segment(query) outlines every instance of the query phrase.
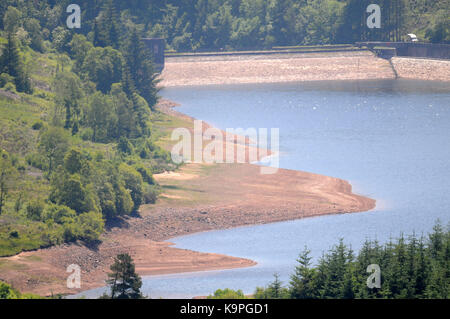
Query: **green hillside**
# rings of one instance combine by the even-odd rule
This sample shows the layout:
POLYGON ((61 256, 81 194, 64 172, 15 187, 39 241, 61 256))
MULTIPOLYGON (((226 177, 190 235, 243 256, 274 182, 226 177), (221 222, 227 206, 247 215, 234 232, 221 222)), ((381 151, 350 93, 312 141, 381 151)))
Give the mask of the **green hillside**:
MULTIPOLYGON (((55 49, 55 42, 45 41, 41 52, 32 48, 30 43, 19 37, 23 19, 17 19, 9 31, 1 30, 0 90, 0 256, 12 255, 24 250, 29 250, 79 240, 86 242, 96 242, 105 228, 105 223, 119 216, 136 213, 141 204, 155 203, 159 188, 152 177, 153 173, 173 169, 168 153, 157 145, 157 139, 167 133, 158 131, 158 123, 167 121, 166 116, 154 110, 157 99, 156 76, 152 70, 151 59, 135 37, 124 46, 125 56, 121 51, 108 48, 95 47, 80 34, 71 38, 69 53, 55 49), (129 65, 135 69, 131 74, 129 65), (139 70, 147 71, 144 76, 139 70)), ((14 7, 7 12, 14 12, 14 7)))

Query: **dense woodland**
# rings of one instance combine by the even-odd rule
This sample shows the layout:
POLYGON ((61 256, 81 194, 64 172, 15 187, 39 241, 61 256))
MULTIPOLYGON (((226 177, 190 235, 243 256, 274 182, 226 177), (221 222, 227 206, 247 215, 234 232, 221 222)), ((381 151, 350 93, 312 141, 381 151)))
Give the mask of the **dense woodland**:
MULTIPOLYGON (((357 254, 341 241, 321 257, 316 265, 312 265, 310 252, 307 248, 299 255, 296 266, 287 285, 281 283, 277 274, 275 280, 266 287, 258 287, 252 297, 259 299, 329 299, 333 298, 342 299, 371 299, 375 298, 384 299, 448 299, 450 295, 450 227, 444 228, 438 222, 429 236, 418 236, 414 234, 406 237, 402 235, 396 240, 391 240, 383 245, 375 241, 366 241, 357 254), (372 264, 379 264, 381 277, 380 288, 368 288, 367 283, 368 276, 367 267, 372 264)), ((228 289, 220 289, 208 298, 219 299, 242 299, 247 297, 241 292, 228 289)))
MULTIPOLYGON (((62 21, 63 15, 60 3, 27 1, 1 1, 0 53, 0 256, 12 255, 21 251, 79 240, 89 243, 98 241, 107 223, 120 216, 136 213, 141 205, 155 203, 159 190, 151 174, 174 168, 168 153, 156 144, 159 132, 153 129, 154 120, 163 116, 155 111, 158 88, 151 55, 140 40, 140 32, 134 27, 122 33, 121 41, 112 47, 105 42, 93 41, 68 29, 62 21)), ((100 18, 108 14, 115 14, 111 2, 105 2, 100 18)), ((100 41, 111 41, 114 32, 110 30, 109 36, 100 41)), ((105 35, 103 29, 98 35, 105 35)))
MULTIPOLYGON (((135 28, 142 37, 161 37, 166 39, 169 49, 179 51, 242 49, 255 49, 297 45, 347 43, 364 40, 402 40, 409 33, 416 33, 421 40, 436 42, 450 42, 449 0, 273 0, 162 0, 155 1, 91 0, 80 0, 75 2, 80 5, 82 12, 81 27, 77 32, 86 36, 95 46, 119 48, 135 28), (382 12, 382 22, 381 29, 368 29, 365 24, 367 16, 366 9, 370 3, 380 4, 382 12)), ((0 16, 4 15, 9 5, 18 7, 26 19, 22 29, 31 36, 30 40, 35 48, 42 48, 41 39, 52 41, 58 48, 69 52, 69 43, 73 35, 63 25, 67 16, 65 9, 72 1, 43 1, 7 0, 0 3, 0 16)))
POLYGON ((1 0, 0 7, 0 256, 13 255, 22 251, 80 240, 90 244, 97 242, 108 223, 118 217, 136 213, 140 205, 154 203, 160 190, 153 178, 153 173, 175 168, 168 154, 159 143, 162 134, 158 126, 163 116, 155 108, 158 98, 158 80, 153 68, 152 57, 139 40, 144 37, 162 37, 166 39, 168 50, 187 51, 271 48, 275 46, 346 43, 367 39, 380 40, 401 39, 405 33, 416 32, 424 41, 445 42, 450 41, 449 22, 449 1, 423 0, 406 1, 378 0, 383 9, 383 29, 369 31, 364 26, 366 0, 202 0, 160 1, 80 0, 75 2, 81 6, 81 29, 68 29, 66 8, 73 0, 1 0))

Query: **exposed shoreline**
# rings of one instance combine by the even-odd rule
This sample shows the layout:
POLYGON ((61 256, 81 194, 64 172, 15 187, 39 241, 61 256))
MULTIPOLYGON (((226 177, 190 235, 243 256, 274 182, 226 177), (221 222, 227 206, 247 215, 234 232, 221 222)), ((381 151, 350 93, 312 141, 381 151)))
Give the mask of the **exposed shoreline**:
MULTIPOLYGON (((256 265, 252 260, 211 253, 203 253, 171 247, 170 238, 199 232, 270 223, 331 214, 339 214, 366 211, 375 207, 375 201, 352 193, 351 185, 344 180, 305 172, 282 169, 269 177, 260 174, 260 166, 248 164, 217 164, 213 165, 195 164, 186 165, 174 173, 154 175, 165 190, 156 205, 148 205, 141 207, 140 216, 127 217, 110 226, 108 231, 102 237, 102 243, 95 247, 88 247, 78 244, 66 244, 45 249, 22 253, 12 257, 0 258, 0 278, 12 284, 21 291, 47 295, 59 293, 67 293, 72 294, 104 286, 107 272, 117 253, 129 252, 134 259, 137 272, 141 275, 156 275, 247 267, 256 265), (82 288, 77 290, 66 288, 66 267, 71 264, 80 265, 82 270, 82 288)), ((170 115, 192 122, 191 118, 172 110, 170 115)))
MULTIPOLYGON (((106 233, 102 235, 102 243, 94 247, 87 247, 80 244, 62 245, 30 252, 25 252, 12 257, 0 258, 0 277, 22 291, 47 295, 59 293, 75 293, 103 286, 112 260, 118 253, 129 252, 134 259, 137 272, 144 276, 255 266, 252 260, 211 253, 202 253, 172 247, 166 240, 180 236, 199 232, 270 223, 324 215, 360 212, 375 208, 375 200, 353 193, 350 183, 341 179, 305 172, 281 169, 274 175, 261 175, 259 166, 247 164, 221 164, 215 165, 193 164, 185 165, 175 173, 155 175, 155 177, 165 190, 156 205, 141 206, 140 216, 126 217, 109 225, 106 233), (82 270, 82 288, 77 290, 66 288, 66 267, 71 264, 79 264, 82 270)), ((388 61, 363 53, 353 52, 350 57, 340 53, 338 57, 308 54, 294 59, 277 58, 270 61, 260 58, 254 58, 251 63, 247 60, 194 62, 180 62, 168 63, 163 75, 167 77, 162 86, 222 84, 232 83, 261 83, 299 81, 298 72, 301 81, 388 78, 394 78, 394 73, 388 61), (192 71, 193 66, 201 71, 202 80, 192 71), (224 77, 226 68, 234 76, 224 77), (330 79, 330 68, 337 73, 330 79), (265 67, 267 73, 259 74, 265 67)), ((193 119, 172 109, 173 104, 163 100, 159 109, 184 123, 191 130, 193 119)))

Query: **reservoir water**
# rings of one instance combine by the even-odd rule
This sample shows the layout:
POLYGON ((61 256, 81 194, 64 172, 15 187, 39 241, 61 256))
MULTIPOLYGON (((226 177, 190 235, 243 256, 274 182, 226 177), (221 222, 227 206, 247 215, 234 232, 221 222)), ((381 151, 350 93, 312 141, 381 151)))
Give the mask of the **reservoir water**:
MULTIPOLYGON (((382 242, 398 236, 400 232, 421 234, 429 232, 438 218, 445 225, 449 223, 450 191, 450 86, 446 83, 405 80, 379 80, 375 81, 348 81, 171 88, 162 90, 161 96, 182 104, 177 110, 221 128, 280 128, 280 167, 306 171, 342 178, 351 182, 354 192, 377 199, 377 208, 369 212, 319 217, 271 224, 200 233, 171 239, 176 247, 198 251, 220 253, 255 260, 259 264, 250 268, 171 275, 144 277, 143 292, 153 298, 184 298, 211 294, 218 288, 242 289, 246 293, 253 293, 256 286, 266 286, 277 272, 286 284, 295 266, 298 253, 307 245, 316 260, 341 238, 356 251, 366 239, 377 239, 382 242)), ((81 294, 89 297, 99 296, 104 289, 95 289, 81 294)))

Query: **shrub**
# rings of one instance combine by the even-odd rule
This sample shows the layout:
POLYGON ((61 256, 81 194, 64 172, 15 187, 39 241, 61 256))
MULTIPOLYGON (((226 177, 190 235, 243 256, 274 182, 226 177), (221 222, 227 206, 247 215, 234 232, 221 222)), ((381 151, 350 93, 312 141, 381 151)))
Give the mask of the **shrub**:
POLYGON ((137 164, 139 165, 135 165, 134 167, 136 170, 142 177, 143 181, 147 183, 152 185, 156 183, 155 182, 154 179, 152 175, 152 171, 141 164, 137 164))
POLYGON ((215 291, 213 296, 211 296, 211 295, 206 298, 211 299, 247 299, 246 297, 241 290, 234 290, 227 288, 223 289, 225 290, 219 289, 215 291))
POLYGON ((45 208, 41 217, 42 221, 48 221, 52 220, 56 223, 61 224, 73 222, 75 217, 76 217, 76 212, 72 209, 66 206, 53 204, 48 204, 45 208))
POLYGON ((10 238, 17 238, 19 237, 19 233, 16 231, 11 231, 9 235, 10 238))
POLYGON ((92 128, 86 128, 82 130, 81 131, 80 136, 83 141, 91 141, 93 137, 93 132, 92 128))
POLYGON ((32 129, 35 130, 40 130, 43 126, 43 122, 39 120, 40 121, 36 121, 32 126, 32 129))
POLYGON ((125 183, 125 188, 130 190, 130 194, 134 204, 134 210, 137 211, 143 200, 143 181, 142 177, 134 168, 130 166, 122 163, 119 167, 119 172, 122 178, 125 183))
POLYGON ((80 226, 80 233, 78 234, 79 238, 89 242, 98 240, 100 236, 104 229, 104 221, 101 214, 102 213, 92 212, 84 213, 78 216, 78 222, 80 226))
POLYGON ((26 213, 28 218, 35 221, 40 221, 41 219, 44 208, 44 204, 40 201, 36 200, 32 200, 34 201, 29 202, 26 208, 26 213))
POLYGON ((37 153, 31 153, 33 154, 28 154, 25 158, 26 162, 31 166, 45 171, 48 169, 48 165, 45 158, 41 155, 37 153))
POLYGON ((16 87, 14 83, 11 83, 9 82, 5 84, 4 87, 4 88, 6 91, 14 93, 17 92, 16 89, 16 87))
POLYGON ((0 76, 0 87, 4 87, 7 83, 11 83, 12 85, 14 83, 14 79, 13 77, 6 73, 1 73, 0 76))
POLYGON ((132 154, 133 150, 133 147, 129 140, 125 137, 121 136, 118 142, 117 149, 122 153, 128 154, 132 154))
POLYGON ((9 285, 5 283, 0 281, 0 299, 18 299, 20 295, 20 294, 9 285))
POLYGON ((159 194, 159 189, 155 186, 146 184, 144 188, 144 192, 143 197, 144 204, 154 204, 156 201, 159 194))

